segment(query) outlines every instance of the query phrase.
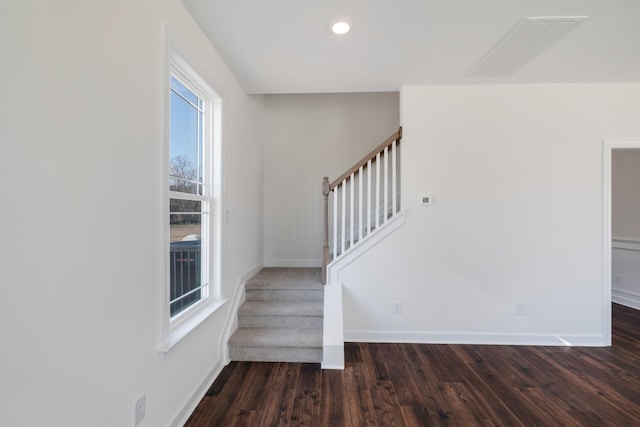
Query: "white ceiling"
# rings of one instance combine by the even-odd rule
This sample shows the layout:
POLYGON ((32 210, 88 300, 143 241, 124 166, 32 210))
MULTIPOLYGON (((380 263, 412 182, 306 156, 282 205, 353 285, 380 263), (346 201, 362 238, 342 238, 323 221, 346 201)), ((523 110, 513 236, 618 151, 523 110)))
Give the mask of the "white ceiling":
POLYGON ((640 0, 242 0, 182 0, 248 93, 303 93, 397 91, 404 85, 595 82, 640 82, 640 0), (585 15, 590 18, 513 74, 505 77, 469 77, 466 73, 527 16, 572 16, 585 15), (352 31, 343 37, 330 33, 330 26, 337 17, 347 17, 352 23, 352 31))

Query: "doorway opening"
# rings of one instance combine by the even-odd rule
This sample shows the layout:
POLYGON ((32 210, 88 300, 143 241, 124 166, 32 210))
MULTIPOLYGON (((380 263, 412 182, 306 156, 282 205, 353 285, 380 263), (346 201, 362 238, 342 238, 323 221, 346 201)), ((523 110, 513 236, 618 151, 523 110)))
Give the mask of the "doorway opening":
MULTIPOLYGON (((614 235, 614 220, 616 224, 616 229, 619 229, 621 215, 617 211, 614 218, 613 200, 614 164, 614 151, 616 156, 627 149, 634 153, 640 152, 640 140, 630 141, 610 141, 604 140, 603 145, 603 261, 602 289, 603 293, 603 335, 605 345, 611 345, 611 302, 619 302, 629 306, 628 302, 621 301, 622 297, 617 287, 624 282, 619 274, 613 277, 613 254, 614 238, 617 246, 625 243, 620 241, 629 240, 632 247, 634 243, 630 236, 614 235), (617 291, 614 293, 614 283, 617 291)), ((638 248, 640 248, 640 225, 637 237, 638 248)), ((637 295, 640 303, 640 288, 637 295)))

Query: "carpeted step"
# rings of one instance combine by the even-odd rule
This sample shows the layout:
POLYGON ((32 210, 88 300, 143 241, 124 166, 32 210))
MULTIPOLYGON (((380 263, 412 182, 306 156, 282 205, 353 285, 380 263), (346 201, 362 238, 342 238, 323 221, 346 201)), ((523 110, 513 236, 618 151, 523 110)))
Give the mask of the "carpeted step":
POLYGON ((249 301, 323 301, 324 290, 321 288, 303 289, 269 289, 263 288, 255 289, 246 288, 246 300, 249 301))
POLYGON ((263 269, 246 282, 246 289, 322 289, 320 268, 279 268, 273 267, 263 269))
POLYGON ((324 296, 324 290, 321 283, 320 268, 265 268, 246 282, 245 287, 246 297, 247 301, 322 301, 324 296))
POLYGON ((323 340, 323 301, 324 289, 321 283, 320 268, 264 268, 245 283, 245 301, 238 310, 238 327, 229 340, 229 355, 232 361, 269 361, 318 363, 322 361, 323 340))
POLYGON ((268 362, 310 363, 321 363, 323 356, 323 348, 289 348, 267 347, 230 347, 230 360, 235 361, 268 362))
POLYGON ((239 308, 238 315, 269 315, 292 316, 323 316, 323 302, 276 301, 247 301, 239 308))
POLYGON ((322 362, 322 329, 243 328, 239 328, 232 336, 229 341, 230 356, 231 360, 242 361, 270 361, 293 362, 322 362))
POLYGON ((281 328, 323 328, 323 302, 275 301, 246 301, 240 308, 238 312, 238 326, 242 328, 246 327, 281 328))
POLYGON ((320 269, 316 268, 264 268, 249 280, 245 285, 246 301, 323 301, 324 290, 321 282, 320 269))

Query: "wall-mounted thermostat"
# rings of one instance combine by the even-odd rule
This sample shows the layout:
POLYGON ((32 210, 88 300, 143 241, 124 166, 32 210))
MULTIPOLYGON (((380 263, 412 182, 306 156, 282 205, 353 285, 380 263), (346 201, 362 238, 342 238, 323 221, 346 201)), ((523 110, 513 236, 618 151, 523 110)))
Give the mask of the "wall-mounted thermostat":
POLYGON ((431 205, 432 203, 432 197, 428 195, 420 195, 418 199, 419 205, 426 206, 431 205))

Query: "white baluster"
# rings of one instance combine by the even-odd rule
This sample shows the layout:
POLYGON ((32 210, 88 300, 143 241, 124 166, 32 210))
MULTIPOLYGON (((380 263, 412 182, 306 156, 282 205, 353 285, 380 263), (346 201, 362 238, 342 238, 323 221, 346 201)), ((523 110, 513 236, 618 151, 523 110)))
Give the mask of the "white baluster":
POLYGON ((346 237, 346 232, 345 228, 346 224, 346 180, 347 179, 343 180, 341 185, 342 191, 341 197, 342 201, 341 214, 341 254, 345 253, 346 237))
POLYGON ((363 207, 363 168, 361 165, 358 171, 358 240, 361 241, 364 236, 363 233, 363 211, 362 213, 363 207))
POLYGON ((384 202, 383 219, 383 223, 387 221, 388 216, 389 184, 389 177, 388 158, 389 160, 388 151, 388 145, 384 150, 383 162, 384 164, 384 202))
POLYGON ((371 228, 372 223, 371 216, 372 208, 371 204, 372 198, 372 187, 371 185, 372 163, 370 159, 367 164, 367 210, 366 208, 367 214, 367 221, 366 225, 367 235, 369 235, 371 228))
POLYGON ((392 159, 392 201, 393 205, 392 210, 394 217, 397 212, 397 170, 397 159, 396 146, 397 140, 394 140, 391 145, 392 159))
POLYGON ((354 202, 355 196, 354 192, 355 188, 354 177, 354 173, 352 173, 350 179, 350 236, 350 248, 352 248, 354 243, 354 202))
POLYGON ((380 152, 376 156, 376 183, 375 214, 375 219, 376 229, 378 229, 380 225, 380 152))
POLYGON ((338 224, 339 226, 338 219, 338 191, 340 191, 340 187, 338 184, 333 191, 333 259, 338 258, 338 224))

